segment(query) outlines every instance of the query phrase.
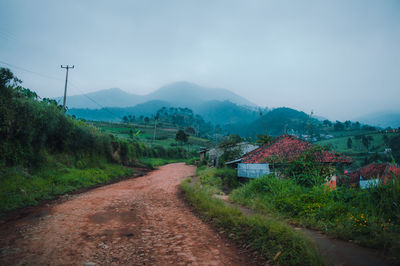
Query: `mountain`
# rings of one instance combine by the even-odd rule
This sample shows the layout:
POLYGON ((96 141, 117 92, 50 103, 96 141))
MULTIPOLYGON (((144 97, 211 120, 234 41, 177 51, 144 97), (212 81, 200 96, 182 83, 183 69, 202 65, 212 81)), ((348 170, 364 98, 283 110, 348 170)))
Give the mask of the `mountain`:
POLYGON ((137 105, 133 107, 126 107, 122 108, 118 107, 108 107, 99 109, 77 108, 73 108, 69 109, 67 113, 72 116, 73 115, 79 118, 96 121, 113 121, 120 122, 124 116, 133 115, 137 117, 142 116, 150 116, 155 114, 160 108, 165 107, 169 107, 171 106, 168 102, 155 100, 142 103, 137 105))
POLYGON ((161 99, 167 101, 176 106, 179 106, 192 108, 200 105, 205 102, 212 101, 223 101, 227 100, 231 102, 239 105, 250 106, 255 106, 255 104, 240 96, 226 89, 218 88, 205 88, 192 83, 181 81, 183 82, 178 82, 167 85, 160 88, 156 91, 147 95, 146 98, 149 99, 161 99))
POLYGON ((223 101, 227 100, 240 105, 256 107, 255 104, 240 96, 226 89, 218 88, 205 88, 192 83, 181 81, 183 82, 177 82, 164 86, 153 92, 146 95, 139 95, 128 93, 119 89, 113 89, 103 90, 83 95, 75 95, 67 98, 67 106, 70 108, 80 108, 99 109, 103 107, 128 107, 154 100, 157 100, 169 102, 171 105, 176 106, 192 108, 199 106, 205 102, 214 100, 219 101, 223 101))
POLYGON ((400 126, 400 111, 381 111, 358 117, 358 118, 354 119, 354 121, 358 121, 364 124, 367 124, 384 128, 390 127, 395 128, 399 128, 400 126))
POLYGON ((230 133, 235 133, 239 134, 244 137, 254 136, 258 134, 265 134, 266 132, 270 135, 274 136, 278 136, 282 134, 286 131, 290 131, 292 130, 298 132, 303 133, 307 131, 307 125, 309 117, 306 113, 289 108, 285 107, 281 107, 270 110, 254 121, 250 121, 246 123, 237 124, 226 127, 230 133))
MULTIPOLYGON (((68 114, 73 115, 79 118, 83 118, 87 120, 104 121, 121 121, 123 116, 134 115, 138 117, 142 115, 147 116, 155 115, 157 111, 163 107, 183 107, 166 101, 152 100, 144 103, 138 104, 133 107, 108 107, 99 109, 77 108, 72 108, 68 110, 68 114)), ((259 117, 258 111, 254 108, 244 107, 226 100, 227 101, 218 101, 214 100, 212 101, 204 102, 193 109, 194 113, 201 115, 205 121, 215 124, 223 125, 230 124, 239 123, 243 121, 252 121, 259 117)))
POLYGON ((259 117, 259 112, 252 108, 244 107, 226 100, 224 101, 218 101, 214 100, 212 101, 204 102, 196 108, 194 108, 194 111, 202 116, 205 120, 215 124, 223 125, 241 123, 245 121, 253 121, 259 117))
POLYGON ((104 107, 121 107, 134 106, 144 101, 142 99, 143 96, 128 93, 120 89, 116 88, 111 89, 103 90, 86 94, 79 95, 75 95, 67 97, 67 106, 70 108, 81 108, 98 109, 104 107))

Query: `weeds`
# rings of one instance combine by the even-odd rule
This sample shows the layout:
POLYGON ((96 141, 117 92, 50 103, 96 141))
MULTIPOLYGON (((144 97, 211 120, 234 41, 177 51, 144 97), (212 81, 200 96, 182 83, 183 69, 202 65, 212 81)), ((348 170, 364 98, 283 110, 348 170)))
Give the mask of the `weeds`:
POLYGON ((350 239, 367 246, 382 249, 394 260, 399 259, 400 249, 400 208, 400 194, 399 177, 394 178, 391 182, 363 190, 343 187, 339 187, 332 192, 323 185, 310 187, 304 187, 289 179, 279 179, 271 175, 262 178, 253 180, 245 185, 233 191, 230 198, 234 201, 262 211, 269 214, 273 213, 288 220, 296 222, 344 239, 350 239))
POLYGON ((182 190, 186 198, 196 209, 203 217, 225 232, 232 239, 256 251, 266 260, 271 264, 286 265, 319 265, 323 264, 322 260, 313 244, 302 235, 286 225, 272 219, 259 215, 246 216, 238 209, 226 206, 222 201, 212 197, 213 190, 201 184, 191 186, 187 180, 182 183, 182 190))

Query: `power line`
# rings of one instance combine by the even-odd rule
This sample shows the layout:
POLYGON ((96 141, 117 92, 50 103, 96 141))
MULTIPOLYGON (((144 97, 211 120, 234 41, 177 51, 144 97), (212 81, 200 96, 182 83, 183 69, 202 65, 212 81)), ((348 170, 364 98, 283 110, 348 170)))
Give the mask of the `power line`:
MULTIPOLYGON (((70 79, 69 83, 73 86, 69 86, 81 92, 83 96, 84 96, 97 105, 116 118, 121 119, 122 117, 112 112, 106 107, 102 105, 89 96, 75 84, 74 83, 78 81, 74 80, 72 83, 70 79)), ((29 73, 40 76, 40 77, 59 81, 63 81, 62 79, 54 77, 37 72, 29 70, 25 68, 14 65, 0 60, 0 63, 29 73)), ((61 100, 61 97, 57 102, 58 104, 61 100)), ((39 98, 41 98, 40 95, 39 98)))
MULTIPOLYGON (((79 90, 82 94, 84 96, 90 100, 94 103, 96 104, 107 112, 114 116, 115 117, 119 119, 123 118, 122 117, 118 115, 117 115, 109 110, 108 108, 102 105, 89 96, 87 94, 77 87, 77 85, 76 85, 70 81, 70 85, 71 83, 75 89, 79 90)), ((76 82, 75 80, 74 82, 76 82)))
POLYGON ((44 78, 51 79, 59 81, 62 81, 62 79, 54 77, 47 75, 46 75, 33 71, 17 66, 0 60, 0 64, 1 63, 3 64, 14 68, 17 69, 33 74, 40 76, 44 78))

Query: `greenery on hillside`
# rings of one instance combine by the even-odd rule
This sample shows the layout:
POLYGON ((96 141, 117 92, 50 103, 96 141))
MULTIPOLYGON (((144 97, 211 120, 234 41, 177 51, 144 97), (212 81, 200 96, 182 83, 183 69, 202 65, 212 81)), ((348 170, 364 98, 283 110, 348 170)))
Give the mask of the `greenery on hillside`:
POLYGON ((121 165, 132 166, 160 165, 160 162, 140 162, 140 158, 168 158, 183 159, 188 157, 188 150, 182 147, 165 147, 158 145, 149 146, 133 138, 122 138, 105 132, 80 120, 76 120, 65 114, 61 107, 53 100, 41 99, 32 91, 21 86, 21 81, 8 69, 0 68, 0 203, 0 215, 13 209, 35 204, 41 200, 51 198, 64 193, 106 182, 132 174, 132 170, 121 165))

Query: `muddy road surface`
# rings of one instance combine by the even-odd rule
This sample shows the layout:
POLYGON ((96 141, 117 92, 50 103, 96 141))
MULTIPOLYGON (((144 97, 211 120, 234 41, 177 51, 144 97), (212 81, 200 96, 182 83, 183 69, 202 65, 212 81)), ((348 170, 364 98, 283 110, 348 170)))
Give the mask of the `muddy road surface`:
POLYGON ((54 202, 44 206, 35 208, 25 217, 4 220, 0 222, 0 265, 194 265, 252 265, 250 258, 227 240, 220 237, 211 227, 200 220, 181 199, 179 192, 179 184, 186 177, 194 175, 195 167, 178 163, 164 166, 142 177, 128 180, 98 188, 84 193, 72 196, 62 202, 54 202))

